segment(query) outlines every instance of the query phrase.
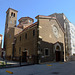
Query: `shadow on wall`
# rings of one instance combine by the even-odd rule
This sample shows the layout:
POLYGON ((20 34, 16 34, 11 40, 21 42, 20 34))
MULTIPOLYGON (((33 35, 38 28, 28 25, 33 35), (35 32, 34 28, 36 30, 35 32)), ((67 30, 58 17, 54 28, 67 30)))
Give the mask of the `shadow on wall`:
POLYGON ((63 43, 57 41, 56 43, 51 43, 44 41, 41 39, 39 39, 38 46, 38 50, 40 51, 40 55, 38 59, 42 62, 56 61, 56 56, 55 45, 58 43, 61 47, 60 54, 60 58, 58 58, 59 56, 58 52, 57 50, 57 61, 59 59, 59 61, 63 61, 64 59, 64 55, 63 50, 64 52, 63 48, 64 49, 63 47, 63 43), (47 52, 47 50, 48 50, 48 51, 47 52))

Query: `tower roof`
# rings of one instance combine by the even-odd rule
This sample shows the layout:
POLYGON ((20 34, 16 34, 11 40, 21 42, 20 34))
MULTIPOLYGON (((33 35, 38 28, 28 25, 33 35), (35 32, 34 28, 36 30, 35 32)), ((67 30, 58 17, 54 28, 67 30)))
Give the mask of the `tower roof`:
POLYGON ((10 9, 15 11, 18 12, 17 10, 11 8, 7 8, 9 9, 5 12, 7 13, 10 9))

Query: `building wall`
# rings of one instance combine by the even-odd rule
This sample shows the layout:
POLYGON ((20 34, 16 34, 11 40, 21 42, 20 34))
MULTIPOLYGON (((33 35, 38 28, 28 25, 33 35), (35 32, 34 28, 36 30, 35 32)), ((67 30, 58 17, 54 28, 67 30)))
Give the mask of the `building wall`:
POLYGON ((67 61, 72 59, 71 57, 71 55, 72 57, 75 52, 75 42, 74 44, 75 38, 74 40, 75 36, 74 37, 75 33, 75 27, 67 18, 63 19, 65 20, 64 23, 65 36, 65 40, 66 48, 66 57, 68 60, 67 61))
POLYGON ((75 26, 71 23, 69 23, 69 29, 68 27, 69 31, 69 32, 68 36, 69 34, 68 39, 69 41, 71 46, 70 47, 71 55, 75 54, 75 42, 74 44, 75 40, 75 26))
POLYGON ((64 21, 65 17, 63 13, 56 13, 52 14, 49 16, 56 17, 59 22, 64 30, 64 21))
MULTIPOLYGON (((40 44, 39 47, 41 48, 42 56, 40 57, 43 57, 43 61, 47 61, 45 62, 50 61, 56 60, 55 59, 54 54, 55 56, 54 52, 54 49, 53 48, 55 43, 58 42, 59 42, 63 44, 61 48, 63 48, 61 50, 62 52, 65 51, 64 37, 64 33, 63 32, 58 24, 58 22, 54 19, 39 19, 39 40, 40 44), (59 32, 58 36, 60 36, 58 38, 54 35, 53 30, 53 25, 57 25, 55 26, 57 27, 59 32), (44 53, 44 49, 47 48, 49 49, 49 56, 46 57, 44 53)), ((62 59, 63 55, 62 53, 61 57, 62 59)))
POLYGON ((0 57, 1 55, 2 51, 1 53, 2 47, 2 35, 0 33, 0 57))
POLYGON ((13 50, 14 38, 15 35, 19 34, 22 30, 22 29, 15 27, 10 27, 8 32, 7 35, 6 42, 7 40, 6 45, 6 57, 12 56, 11 57, 13 56, 13 51, 12 53, 13 50))
POLYGON ((0 51, 2 47, 1 48, 2 44, 2 35, 0 33, 0 51))
POLYGON ((35 55, 33 56, 37 56, 37 26, 35 26, 33 27, 28 29, 17 35, 16 36, 15 50, 17 51, 14 51, 14 56, 18 56, 16 57, 22 56, 22 52, 25 52, 26 49, 27 53, 27 56, 31 57, 30 56, 32 57, 29 59, 28 59, 27 63, 28 61, 33 62, 29 60, 33 60, 32 56, 35 55), (35 30, 35 36, 33 36, 33 30, 35 30), (27 32, 27 38, 26 40, 25 35, 27 32), (19 48, 21 48, 21 52, 19 52, 19 48), (20 38, 21 36, 21 40, 20 42, 20 38))
POLYGON ((20 33, 23 29, 16 27, 14 27, 14 36, 20 33))
POLYGON ((56 20, 52 20, 51 18, 51 20, 47 19, 39 19, 39 26, 43 27, 41 28, 39 28, 39 36, 42 36, 42 40, 47 41, 45 42, 49 42, 49 41, 53 43, 57 42, 58 41, 63 42, 64 44, 64 39, 63 38, 64 34, 63 33, 56 20), (56 25, 59 31, 59 36, 58 34, 59 38, 56 38, 54 34, 53 35, 53 30, 52 26, 55 25, 56 25))
POLYGON ((6 42, 7 40, 6 45, 6 57, 12 56, 12 48, 14 37, 14 28, 10 28, 8 34, 7 35, 6 42))

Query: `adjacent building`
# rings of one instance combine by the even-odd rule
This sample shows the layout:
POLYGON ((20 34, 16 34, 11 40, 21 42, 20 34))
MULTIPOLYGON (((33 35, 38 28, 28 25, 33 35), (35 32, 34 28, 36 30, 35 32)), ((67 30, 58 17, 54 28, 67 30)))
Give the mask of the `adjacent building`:
POLYGON ((48 16, 56 17, 62 27, 64 31, 65 47, 66 55, 66 60, 71 60, 73 58, 71 58, 74 54, 75 56, 75 42, 74 44, 75 38, 75 27, 67 18, 63 13, 55 13, 51 15, 48 16))
POLYGON ((68 30, 67 29, 68 33, 68 41, 70 52, 71 57, 72 56, 75 55, 75 26, 71 23, 69 23, 68 30))

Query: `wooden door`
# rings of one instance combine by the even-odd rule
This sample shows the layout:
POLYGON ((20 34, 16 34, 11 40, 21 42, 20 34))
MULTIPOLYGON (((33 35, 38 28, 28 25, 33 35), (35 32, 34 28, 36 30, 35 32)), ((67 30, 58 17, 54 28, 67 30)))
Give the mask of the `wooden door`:
POLYGON ((22 52, 22 60, 23 62, 27 62, 27 52, 22 52))
POLYGON ((56 51, 56 62, 60 61, 60 51, 56 51))

